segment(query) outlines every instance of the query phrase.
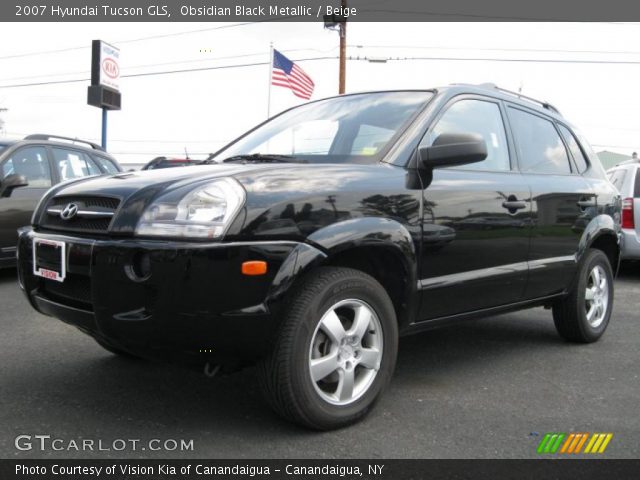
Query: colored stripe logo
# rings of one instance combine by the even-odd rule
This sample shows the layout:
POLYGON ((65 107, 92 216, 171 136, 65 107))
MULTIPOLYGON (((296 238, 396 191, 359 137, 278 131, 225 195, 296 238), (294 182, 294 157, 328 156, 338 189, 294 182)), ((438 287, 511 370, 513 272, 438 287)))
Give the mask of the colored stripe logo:
POLYGON ((537 451, 538 454, 577 454, 581 453, 590 454, 600 454, 604 453, 614 435, 610 433, 546 433, 538 446, 537 451))

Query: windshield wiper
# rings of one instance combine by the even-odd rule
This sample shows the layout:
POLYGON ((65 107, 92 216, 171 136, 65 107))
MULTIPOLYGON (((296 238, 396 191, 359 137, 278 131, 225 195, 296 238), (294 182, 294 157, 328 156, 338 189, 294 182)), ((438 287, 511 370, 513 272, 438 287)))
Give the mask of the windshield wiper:
POLYGON ((253 153, 255 154, 238 155, 230 157, 222 161, 223 163, 238 162, 249 162, 272 163, 307 163, 306 160, 299 159, 291 155, 271 154, 267 154, 253 153))

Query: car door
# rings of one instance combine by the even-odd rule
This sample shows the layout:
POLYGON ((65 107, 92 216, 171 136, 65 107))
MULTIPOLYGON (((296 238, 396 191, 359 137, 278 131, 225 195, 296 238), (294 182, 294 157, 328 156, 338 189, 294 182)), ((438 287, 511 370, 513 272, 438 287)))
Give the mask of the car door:
POLYGON ((529 184, 532 194, 532 231, 529 253, 529 278, 525 295, 527 299, 537 298, 555 294, 563 291, 577 269, 576 261, 579 243, 585 228, 598 209, 592 188, 572 164, 567 146, 553 119, 519 106, 509 105, 507 111, 516 146, 519 168, 529 184))
POLYGON ((421 146, 429 146, 442 133, 477 133, 486 141, 488 156, 484 161, 464 166, 434 169, 432 182, 424 189, 423 228, 419 286, 421 294, 420 320, 430 320, 517 302, 523 297, 527 276, 527 264, 531 204, 529 188, 522 176, 512 168, 513 147, 508 137, 504 122, 504 108, 499 100, 475 96, 462 96, 454 99, 445 106, 422 140, 421 146))
POLYGON ((30 145, 19 147, 5 157, 0 164, 0 175, 2 179, 12 174, 22 175, 26 178, 28 185, 14 189, 7 197, 0 198, 0 261, 10 261, 14 258, 17 239, 17 229, 30 223, 32 213, 41 197, 52 184, 52 178, 50 164, 45 146, 30 145))

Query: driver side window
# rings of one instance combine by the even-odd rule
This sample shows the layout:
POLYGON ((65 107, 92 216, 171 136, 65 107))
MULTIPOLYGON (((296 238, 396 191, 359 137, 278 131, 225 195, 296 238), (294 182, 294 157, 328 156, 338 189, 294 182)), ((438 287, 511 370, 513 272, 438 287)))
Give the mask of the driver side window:
POLYGON ((25 147, 19 149, 10 156, 2 165, 2 177, 3 179, 12 174, 23 175, 28 182, 28 187, 35 188, 48 188, 52 184, 50 167, 45 148, 41 147, 25 147))
POLYGON ((424 140, 422 144, 431 145, 438 136, 444 133, 471 133, 481 135, 486 144, 488 155, 484 161, 453 168, 470 170, 510 171, 510 162, 505 129, 499 106, 495 102, 473 99, 465 99, 455 103, 448 108, 424 140))

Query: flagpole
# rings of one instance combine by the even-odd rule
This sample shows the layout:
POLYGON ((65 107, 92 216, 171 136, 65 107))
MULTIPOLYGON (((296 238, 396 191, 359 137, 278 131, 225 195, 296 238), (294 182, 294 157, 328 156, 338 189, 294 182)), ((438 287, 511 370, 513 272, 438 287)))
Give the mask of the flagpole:
POLYGON ((273 71, 274 50, 273 46, 273 42, 270 42, 269 68, 268 89, 268 96, 267 115, 267 119, 270 118, 271 91, 273 71))

